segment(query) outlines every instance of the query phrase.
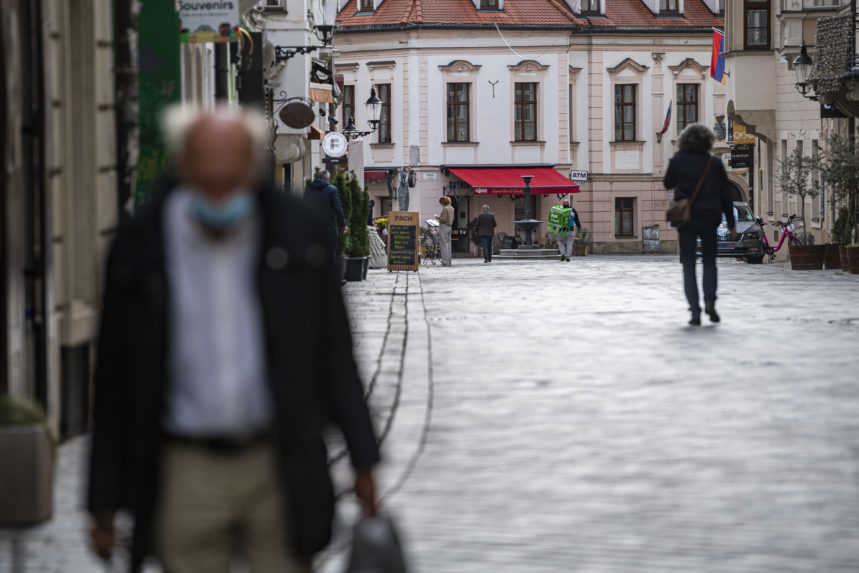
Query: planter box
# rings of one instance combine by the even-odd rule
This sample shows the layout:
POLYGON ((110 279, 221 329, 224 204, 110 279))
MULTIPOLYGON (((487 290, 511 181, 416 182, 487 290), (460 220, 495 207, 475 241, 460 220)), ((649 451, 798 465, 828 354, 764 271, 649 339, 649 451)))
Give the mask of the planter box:
POLYGON ((0 489, 0 525, 5 527, 29 525, 41 522, 51 518, 53 510, 54 458, 55 446, 45 426, 41 424, 30 425, 0 427, 0 460, 4 460, 0 465, 0 481, 3 485, 0 489))
POLYGON ((847 257, 847 265, 841 264, 844 268, 848 269, 851 274, 859 274, 859 247, 846 247, 847 257))
POLYGON ((825 250, 825 246, 819 245, 792 245, 789 247, 791 267, 794 270, 818 270, 823 268, 823 261, 825 250))
POLYGON ((369 257, 349 257, 344 257, 345 265, 345 273, 344 278, 348 281, 363 281, 366 277, 366 270, 369 263, 369 257))
POLYGON ((825 269, 842 269, 842 263, 840 253, 841 247, 841 243, 831 243, 826 245, 825 264, 825 269))

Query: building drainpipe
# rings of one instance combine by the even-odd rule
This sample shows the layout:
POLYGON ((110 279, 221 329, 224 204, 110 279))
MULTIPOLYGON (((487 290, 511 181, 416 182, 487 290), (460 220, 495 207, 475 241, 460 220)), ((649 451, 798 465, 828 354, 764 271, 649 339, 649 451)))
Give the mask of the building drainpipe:
POLYGON ((229 76, 230 70, 228 49, 229 43, 216 43, 214 47, 215 69, 215 98, 216 102, 223 102, 229 100, 229 76))
POLYGON ((24 57, 28 59, 24 67, 26 76, 24 83, 26 123, 24 130, 26 155, 28 160, 26 185, 29 189, 27 204, 29 230, 28 235, 29 248, 26 278, 27 323, 32 330, 33 358, 33 382, 34 398, 45 410, 49 411, 48 396, 47 353, 47 291, 45 283, 47 260, 47 224, 45 196, 45 144, 44 103, 44 54, 42 36, 42 1, 21 1, 21 16, 28 32, 29 45, 24 57))

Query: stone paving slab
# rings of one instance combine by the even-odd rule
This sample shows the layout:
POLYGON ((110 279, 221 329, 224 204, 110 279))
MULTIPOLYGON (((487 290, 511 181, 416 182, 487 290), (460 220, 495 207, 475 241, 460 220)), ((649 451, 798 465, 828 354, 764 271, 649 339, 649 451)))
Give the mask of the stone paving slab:
MULTIPOLYGON (((377 379, 369 398, 377 425, 390 423, 379 480, 386 507, 401 523, 416 572, 709 572, 742 573, 859 571, 859 278, 832 271, 794 272, 780 264, 755 266, 720 260, 720 326, 687 327, 677 258, 591 256, 567 262, 475 262, 457 259, 452 268, 422 268, 419 274, 371 271, 367 281, 345 286, 355 337, 355 350, 364 381, 377 379)), ((84 440, 76 440, 61 448, 57 516, 53 522, 19 537, 27 554, 26 573, 101 571, 84 549, 84 519, 79 509, 84 440)), ((337 540, 317 564, 324 573, 342 572, 349 527, 358 513, 351 496, 345 493, 338 512, 337 540)), ((348 490, 352 478, 347 459, 333 464, 338 488, 348 490)), ((0 531, 0 572, 10 571, 10 533, 0 531)), ((332 456, 342 446, 332 437, 332 456)))

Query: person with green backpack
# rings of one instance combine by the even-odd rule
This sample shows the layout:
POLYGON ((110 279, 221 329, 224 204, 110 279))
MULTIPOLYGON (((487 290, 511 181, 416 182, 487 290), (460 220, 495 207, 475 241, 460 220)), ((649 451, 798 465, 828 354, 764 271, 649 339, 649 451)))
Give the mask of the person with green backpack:
POLYGON ((556 205, 551 208, 548 218, 548 227, 551 234, 555 237, 561 257, 560 261, 570 261, 573 251, 575 233, 575 229, 581 230, 582 226, 577 213, 571 206, 569 199, 564 199, 561 205, 556 205))

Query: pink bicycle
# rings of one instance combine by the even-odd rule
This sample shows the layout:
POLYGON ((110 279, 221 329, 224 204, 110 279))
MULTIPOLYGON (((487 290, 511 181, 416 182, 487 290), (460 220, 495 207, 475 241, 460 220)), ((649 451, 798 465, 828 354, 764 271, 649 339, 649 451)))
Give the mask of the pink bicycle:
POLYGON ((798 245, 799 241, 796 235, 797 226, 794 222, 797 217, 796 215, 791 215, 786 222, 777 221, 776 224, 780 231, 780 235, 778 243, 775 247, 771 246, 767 238, 767 234, 763 229, 765 223, 760 217, 756 217, 756 221, 763 231, 761 235, 763 246, 763 256, 768 256, 770 263, 774 261, 777 252, 780 250, 787 239, 789 245, 798 245))

